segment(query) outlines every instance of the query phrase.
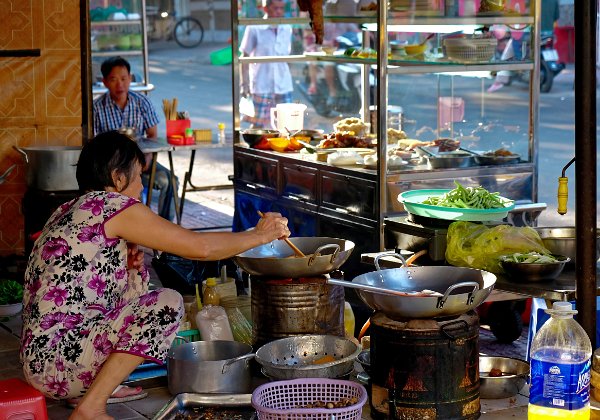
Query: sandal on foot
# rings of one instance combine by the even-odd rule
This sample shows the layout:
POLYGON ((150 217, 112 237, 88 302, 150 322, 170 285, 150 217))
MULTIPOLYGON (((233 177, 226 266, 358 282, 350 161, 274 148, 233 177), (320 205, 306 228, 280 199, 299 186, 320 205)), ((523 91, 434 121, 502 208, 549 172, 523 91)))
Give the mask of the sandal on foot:
MULTIPOLYGON (((148 394, 140 387, 130 387, 123 385, 119 385, 113 392, 107 403, 110 404, 127 402, 141 399, 146 398, 148 394), (125 389, 131 389, 132 393, 120 396, 115 395, 121 393, 125 389)), ((81 397, 77 398, 66 399, 66 403, 67 407, 71 408, 75 408, 79 403, 81 401, 81 397)))

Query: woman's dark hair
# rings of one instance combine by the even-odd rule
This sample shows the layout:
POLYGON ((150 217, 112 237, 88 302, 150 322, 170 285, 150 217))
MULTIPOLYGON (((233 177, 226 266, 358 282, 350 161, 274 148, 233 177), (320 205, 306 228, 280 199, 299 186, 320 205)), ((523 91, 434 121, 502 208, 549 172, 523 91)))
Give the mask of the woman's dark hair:
POLYGON ((102 191, 109 187, 115 188, 113 177, 113 171, 118 175, 124 175, 127 181, 123 189, 128 186, 133 176, 138 176, 133 173, 135 163, 139 163, 143 167, 145 163, 145 157, 135 141, 126 135, 115 131, 109 131, 96 136, 83 147, 77 164, 76 177, 81 192, 96 191, 102 191))

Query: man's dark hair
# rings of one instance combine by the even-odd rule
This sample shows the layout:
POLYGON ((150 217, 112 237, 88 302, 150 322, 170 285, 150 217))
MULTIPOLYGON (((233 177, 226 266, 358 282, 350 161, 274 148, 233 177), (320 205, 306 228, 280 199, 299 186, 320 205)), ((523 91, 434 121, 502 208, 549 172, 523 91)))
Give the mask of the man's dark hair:
POLYGON ((125 59, 120 56, 112 57, 105 60, 101 65, 101 72, 104 78, 108 77, 108 76, 114 67, 126 67, 128 74, 132 71, 129 62, 125 59))
POLYGON ((122 188, 127 188, 133 176, 139 176, 134 173, 135 163, 139 163, 143 168, 145 161, 145 157, 135 141, 126 135, 115 131, 110 131, 98 135, 85 145, 82 150, 77 165, 76 176, 81 193, 92 191, 102 191, 109 187, 115 188, 113 177, 113 171, 118 175, 124 175, 127 180, 126 185, 122 188))

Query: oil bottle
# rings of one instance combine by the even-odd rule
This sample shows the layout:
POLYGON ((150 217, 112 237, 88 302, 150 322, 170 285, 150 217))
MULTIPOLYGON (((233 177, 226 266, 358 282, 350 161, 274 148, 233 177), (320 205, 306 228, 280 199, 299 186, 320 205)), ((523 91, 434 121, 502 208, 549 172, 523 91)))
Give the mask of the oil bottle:
POLYGON ((585 331, 572 317, 578 312, 572 309, 571 302, 554 302, 552 309, 545 310, 551 317, 536 334, 533 340, 530 353, 531 382, 528 413, 528 419, 533 420, 561 419, 578 420, 590 419, 590 409, 589 402, 590 396, 591 360, 592 350, 590 341, 585 331))

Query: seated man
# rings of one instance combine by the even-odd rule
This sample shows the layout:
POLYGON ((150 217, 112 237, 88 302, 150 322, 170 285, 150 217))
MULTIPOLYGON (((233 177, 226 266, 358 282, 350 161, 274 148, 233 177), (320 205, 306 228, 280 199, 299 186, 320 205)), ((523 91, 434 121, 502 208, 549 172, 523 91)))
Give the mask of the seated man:
MULTIPOLYGON (((123 128, 134 128, 136 137, 144 135, 148 138, 157 138, 158 115, 150 100, 144 95, 128 90, 132 79, 130 65, 128 61, 121 57, 110 57, 101 64, 101 71, 103 78, 103 82, 108 91, 93 102, 93 121, 94 135, 123 128)), ((163 166, 157 163, 153 188, 159 189, 158 212, 160 216, 168 220, 172 220, 174 215, 174 204, 172 199, 173 195, 170 171, 163 166)), ((149 188, 150 166, 151 160, 147 154, 142 180, 145 187, 149 188)))

